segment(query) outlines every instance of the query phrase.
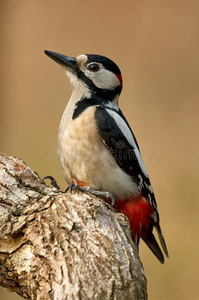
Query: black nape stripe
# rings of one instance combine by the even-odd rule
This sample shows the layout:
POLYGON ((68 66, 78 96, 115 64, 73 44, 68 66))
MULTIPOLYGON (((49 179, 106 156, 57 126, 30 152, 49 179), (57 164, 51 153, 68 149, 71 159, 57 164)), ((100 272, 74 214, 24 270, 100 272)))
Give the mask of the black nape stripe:
POLYGON ((74 111, 72 117, 73 120, 77 118, 84 110, 91 106, 95 106, 101 104, 99 100, 94 98, 86 98, 82 99, 76 103, 76 106, 74 111))
MULTIPOLYGON (((93 97, 89 98, 83 98, 79 100, 76 104, 72 117, 73 120, 77 118, 81 113, 89 107, 94 106, 98 107, 107 108, 109 101, 105 99, 103 99, 99 97, 93 97)), ((113 108, 112 110, 114 110, 113 108)))
POLYGON ((97 96, 98 97, 111 101, 115 98, 115 96, 120 94, 122 90, 122 86, 120 85, 119 85, 113 90, 102 89, 97 87, 93 82, 93 81, 86 76, 80 69, 79 72, 77 74, 78 78, 86 84, 91 92, 93 97, 97 96))

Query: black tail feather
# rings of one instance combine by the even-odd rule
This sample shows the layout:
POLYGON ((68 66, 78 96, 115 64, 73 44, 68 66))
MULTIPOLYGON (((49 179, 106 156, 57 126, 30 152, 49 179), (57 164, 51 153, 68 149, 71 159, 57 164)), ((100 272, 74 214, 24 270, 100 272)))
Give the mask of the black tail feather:
POLYGON ((166 244, 164 238, 164 236, 163 235, 160 227, 159 224, 155 224, 156 232, 157 230, 158 235, 162 248, 163 249, 166 256, 169 257, 169 256, 166 244))
POLYGON ((164 257, 162 252, 156 240, 154 235, 153 234, 152 232, 150 236, 146 236, 142 237, 142 238, 147 245, 154 254, 163 265, 164 262, 164 257))

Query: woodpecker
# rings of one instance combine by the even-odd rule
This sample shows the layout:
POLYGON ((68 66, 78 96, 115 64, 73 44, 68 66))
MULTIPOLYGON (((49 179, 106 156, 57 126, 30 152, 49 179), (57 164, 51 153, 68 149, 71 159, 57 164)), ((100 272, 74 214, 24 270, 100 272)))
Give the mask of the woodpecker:
POLYGON ((134 135, 126 119, 118 106, 118 99, 122 90, 123 82, 121 72, 117 65, 111 60, 106 57, 99 55, 86 54, 80 55, 74 58, 50 51, 45 50, 45 54, 63 67, 71 81, 73 88, 73 92, 64 112, 60 123, 58 137, 58 153, 59 159, 66 181, 72 186, 74 185, 84 191, 96 191, 96 195, 100 195, 105 196, 110 195, 114 198, 113 204, 115 208, 129 218, 132 238, 138 250, 140 237, 145 242, 161 263, 164 263, 164 256, 157 242, 153 233, 153 227, 157 231, 162 248, 168 258, 168 253, 165 241, 160 227, 158 210, 153 190, 149 178, 148 174, 143 162, 138 144, 134 135))

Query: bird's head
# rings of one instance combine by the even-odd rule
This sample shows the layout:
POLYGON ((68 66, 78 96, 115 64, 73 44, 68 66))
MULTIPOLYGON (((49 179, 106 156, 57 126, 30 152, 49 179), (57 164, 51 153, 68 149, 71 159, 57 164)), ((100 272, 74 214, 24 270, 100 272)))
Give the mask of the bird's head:
POLYGON ((100 97, 112 101, 117 96, 121 93, 122 87, 122 78, 120 70, 116 64, 111 60, 106 57, 98 55, 86 54, 79 55, 75 58, 70 57, 57 53, 45 50, 45 54, 65 68, 70 79, 74 87, 82 85, 94 96, 100 97))

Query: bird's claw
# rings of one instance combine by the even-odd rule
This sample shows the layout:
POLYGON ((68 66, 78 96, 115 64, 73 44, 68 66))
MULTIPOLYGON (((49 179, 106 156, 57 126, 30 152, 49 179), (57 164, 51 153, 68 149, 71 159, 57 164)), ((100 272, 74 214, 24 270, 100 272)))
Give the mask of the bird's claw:
POLYGON ((51 185, 56 188, 60 190, 60 188, 55 179, 51 176, 45 176, 42 180, 44 183, 44 180, 49 179, 51 181, 51 185))
POLYGON ((111 193, 103 191, 97 190, 93 188, 88 186, 84 187, 79 186, 79 185, 75 183, 70 185, 66 188, 65 192, 67 192, 69 190, 71 194, 74 188, 82 192, 90 193, 91 194, 98 197, 103 197, 107 199, 111 199, 111 206, 113 207, 115 203, 115 201, 114 197, 111 193))
POLYGON ((70 185, 65 189, 65 193, 69 190, 72 195, 72 193, 74 188, 78 189, 78 190, 82 191, 82 189, 84 189, 77 184, 75 183, 70 185))

